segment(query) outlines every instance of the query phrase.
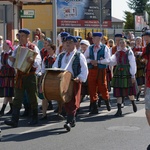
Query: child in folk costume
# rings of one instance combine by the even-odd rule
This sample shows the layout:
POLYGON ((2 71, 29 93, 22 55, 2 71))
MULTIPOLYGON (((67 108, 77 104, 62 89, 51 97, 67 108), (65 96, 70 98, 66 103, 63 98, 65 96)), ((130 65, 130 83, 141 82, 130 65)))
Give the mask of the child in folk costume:
POLYGON ((9 102, 10 106, 10 111, 6 114, 11 114, 12 112, 12 98, 14 95, 14 81, 15 71, 13 67, 9 66, 8 62, 8 58, 12 53, 13 47, 11 41, 7 40, 5 42, 4 40, 3 47, 3 52, 1 54, 1 61, 0 78, 0 97, 4 97, 3 105, 1 110, 0 113, 1 116, 5 114, 4 113, 7 103, 9 102))
POLYGON ((44 41, 44 46, 40 52, 40 54, 42 59, 42 61, 44 57, 48 55, 47 49, 49 48, 50 44, 52 44, 52 40, 49 38, 45 38, 44 41))
MULTIPOLYGON (((40 53, 42 60, 49 55, 48 52, 49 48, 50 50, 50 44, 51 46, 52 42, 51 38, 46 37, 44 40, 44 46, 42 50, 41 49, 40 53)), ((51 110, 53 109, 53 106, 51 101, 49 101, 48 109, 51 110)), ((40 96, 38 97, 43 99, 43 96, 38 95, 40 96)), ((39 108, 42 109, 42 107, 39 108)), ((39 83, 40 83, 40 82, 39 81, 39 83)))
POLYGON ((56 52, 56 46, 52 44, 51 44, 47 47, 47 51, 48 55, 44 57, 43 61, 42 62, 42 67, 41 71, 42 75, 40 78, 39 85, 39 98, 43 99, 42 100, 42 111, 43 115, 41 119, 39 120, 43 120, 47 119, 47 115, 46 113, 48 106, 48 102, 45 98, 44 100, 44 97, 42 93, 41 86, 42 80, 44 76, 45 72, 45 68, 52 68, 52 66, 56 59, 55 50, 56 52))
POLYGON ((134 49, 133 47, 133 51, 136 58, 137 69, 136 78, 139 90, 139 92, 137 94, 136 100, 139 101, 139 97, 141 93, 142 87, 143 84, 144 86, 145 82, 145 62, 143 58, 142 59, 141 55, 143 52, 144 47, 143 49, 142 45, 142 39, 141 37, 137 37, 135 41, 136 45, 134 49))
POLYGON ((134 55, 132 50, 127 48, 125 39, 121 39, 119 43, 120 49, 113 55, 112 55, 110 64, 116 65, 114 72, 113 78, 111 83, 113 88, 113 96, 116 97, 117 97, 117 105, 118 109, 115 115, 115 116, 119 117, 122 116, 121 106, 122 102, 122 97, 127 97, 128 95, 132 103, 134 113, 135 112, 137 111, 136 103, 135 105, 134 95, 136 95, 135 79, 136 69, 136 63, 134 55))

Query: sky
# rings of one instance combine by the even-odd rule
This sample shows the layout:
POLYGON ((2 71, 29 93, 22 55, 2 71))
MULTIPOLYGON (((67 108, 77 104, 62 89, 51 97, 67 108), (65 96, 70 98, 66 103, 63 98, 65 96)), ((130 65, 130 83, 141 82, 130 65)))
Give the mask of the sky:
POLYGON ((131 9, 130 10, 127 4, 127 1, 129 0, 112 0, 112 16, 119 19, 124 20, 124 11, 128 11, 132 12, 131 9))

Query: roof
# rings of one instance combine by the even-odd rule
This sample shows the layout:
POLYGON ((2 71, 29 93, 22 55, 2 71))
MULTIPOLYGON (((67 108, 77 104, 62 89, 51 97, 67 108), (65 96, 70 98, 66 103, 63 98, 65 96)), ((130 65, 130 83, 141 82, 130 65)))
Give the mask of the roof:
POLYGON ((112 18, 112 22, 120 22, 121 23, 125 21, 123 20, 121 20, 117 18, 113 17, 112 18))

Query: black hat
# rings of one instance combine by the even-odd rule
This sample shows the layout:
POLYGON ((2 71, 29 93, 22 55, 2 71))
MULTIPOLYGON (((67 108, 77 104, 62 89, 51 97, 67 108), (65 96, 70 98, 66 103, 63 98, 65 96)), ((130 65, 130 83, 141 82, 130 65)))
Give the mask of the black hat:
POLYGON ((115 37, 119 37, 122 38, 122 34, 115 34, 115 37))
POLYGON ((102 37, 103 36, 102 32, 93 32, 92 36, 95 37, 95 36, 102 37))
POLYGON ((77 41, 76 37, 69 35, 71 36, 67 36, 65 40, 68 41, 72 41, 76 43, 77 41))
POLYGON ((25 28, 23 28, 19 30, 19 33, 24 33, 28 35, 30 34, 30 30, 25 28))

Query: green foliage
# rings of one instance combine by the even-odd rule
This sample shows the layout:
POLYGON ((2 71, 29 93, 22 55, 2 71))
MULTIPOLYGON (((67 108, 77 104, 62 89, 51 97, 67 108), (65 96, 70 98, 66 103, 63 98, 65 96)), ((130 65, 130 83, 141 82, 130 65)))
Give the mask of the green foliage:
POLYGON ((130 9, 131 9, 135 11, 135 14, 139 15, 143 15, 143 12, 146 10, 148 2, 150 1, 148 0, 128 0, 128 2, 127 2, 130 9))
POLYGON ((125 14, 125 20, 126 20, 125 24, 124 29, 134 29, 134 14, 130 12, 126 11, 124 12, 125 14))

